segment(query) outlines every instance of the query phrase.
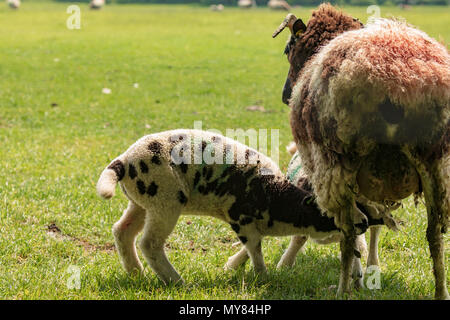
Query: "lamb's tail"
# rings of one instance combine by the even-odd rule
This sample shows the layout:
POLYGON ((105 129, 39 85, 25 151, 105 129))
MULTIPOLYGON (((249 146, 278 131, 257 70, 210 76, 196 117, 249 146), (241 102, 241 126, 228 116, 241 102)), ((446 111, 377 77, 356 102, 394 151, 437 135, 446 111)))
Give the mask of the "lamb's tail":
POLYGON ((109 166, 103 170, 97 183, 97 192, 102 198, 109 199, 113 197, 115 193, 115 188, 118 181, 122 180, 125 174, 125 167, 123 161, 118 158, 111 162, 109 166))

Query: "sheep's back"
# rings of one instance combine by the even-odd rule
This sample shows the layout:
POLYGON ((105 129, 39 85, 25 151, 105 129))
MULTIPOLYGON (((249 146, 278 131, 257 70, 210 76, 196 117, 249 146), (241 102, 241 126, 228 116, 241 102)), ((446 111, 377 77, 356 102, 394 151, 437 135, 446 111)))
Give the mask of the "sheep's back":
MULTIPOLYGON (((379 143, 403 145, 430 146, 434 140, 438 144, 444 143, 441 137, 449 136, 450 128, 450 57, 445 47, 422 32, 398 21, 381 19, 361 29, 347 32, 330 41, 304 68, 293 90, 291 101, 292 110, 291 121, 294 136, 297 142, 313 141, 326 146, 339 153, 344 153, 348 150, 355 151, 361 155, 366 155, 379 143)), ((443 153, 441 144, 438 149, 443 153)), ((447 141, 447 152, 450 141, 447 141)))

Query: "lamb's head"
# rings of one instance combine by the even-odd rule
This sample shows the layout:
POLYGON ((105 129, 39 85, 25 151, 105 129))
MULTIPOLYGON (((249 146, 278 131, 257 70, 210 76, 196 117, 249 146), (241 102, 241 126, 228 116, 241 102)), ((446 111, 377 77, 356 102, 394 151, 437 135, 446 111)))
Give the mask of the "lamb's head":
POLYGON ((276 37, 284 28, 289 27, 291 34, 284 51, 287 56, 290 66, 287 78, 283 89, 282 100, 285 104, 289 104, 289 100, 291 96, 292 89, 298 77, 306 62, 323 46, 338 35, 346 31, 363 28, 363 24, 358 20, 341 12, 329 4, 321 4, 317 10, 313 11, 312 16, 307 25, 304 24, 302 20, 297 18, 292 13, 288 14, 282 23, 271 37, 276 37))

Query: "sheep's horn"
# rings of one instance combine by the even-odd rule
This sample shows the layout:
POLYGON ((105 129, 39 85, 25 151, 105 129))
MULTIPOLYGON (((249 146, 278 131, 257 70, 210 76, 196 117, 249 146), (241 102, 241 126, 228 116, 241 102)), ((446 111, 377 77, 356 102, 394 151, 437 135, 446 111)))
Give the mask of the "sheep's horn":
POLYGON ((292 34, 293 32, 293 26, 295 22, 297 19, 295 15, 291 13, 289 13, 281 24, 275 31, 272 35, 273 39, 274 38, 287 26, 288 26, 292 34))

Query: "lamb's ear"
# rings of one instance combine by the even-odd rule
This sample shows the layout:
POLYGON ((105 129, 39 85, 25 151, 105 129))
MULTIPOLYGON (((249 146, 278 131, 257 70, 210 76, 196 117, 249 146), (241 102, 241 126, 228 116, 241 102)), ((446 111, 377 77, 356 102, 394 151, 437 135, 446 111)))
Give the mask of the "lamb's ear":
POLYGON ((301 35, 302 33, 306 31, 306 26, 301 19, 297 19, 294 24, 293 27, 293 34, 297 36, 301 35))

